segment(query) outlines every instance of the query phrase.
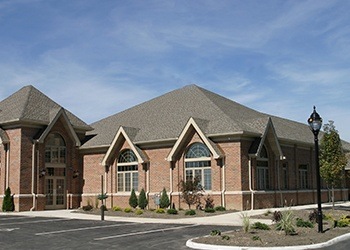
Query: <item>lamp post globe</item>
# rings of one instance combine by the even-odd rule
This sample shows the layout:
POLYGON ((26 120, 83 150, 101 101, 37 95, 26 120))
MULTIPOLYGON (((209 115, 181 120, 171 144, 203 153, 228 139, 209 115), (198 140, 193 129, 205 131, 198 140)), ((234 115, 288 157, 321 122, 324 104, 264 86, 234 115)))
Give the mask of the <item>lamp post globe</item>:
POLYGON ((320 173, 319 156, 318 135, 320 130, 322 126, 322 119, 318 113, 316 112, 316 108, 314 105, 313 110, 313 112, 308 120, 308 125, 309 123, 310 128, 314 135, 315 151, 316 174, 317 190, 317 203, 318 207, 317 214, 318 228, 318 232, 321 233, 323 232, 322 209, 321 202, 321 188, 320 173))

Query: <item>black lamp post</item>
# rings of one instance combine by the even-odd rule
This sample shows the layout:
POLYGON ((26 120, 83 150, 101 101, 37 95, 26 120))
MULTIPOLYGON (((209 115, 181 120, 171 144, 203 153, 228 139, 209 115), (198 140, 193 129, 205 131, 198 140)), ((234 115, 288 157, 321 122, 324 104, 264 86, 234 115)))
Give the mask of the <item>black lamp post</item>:
POLYGON ((321 201, 321 190, 320 175, 319 156, 318 135, 320 130, 322 126, 322 119, 318 113, 316 112, 316 108, 314 105, 313 110, 314 108, 313 112, 308 120, 308 125, 309 123, 310 128, 314 135, 315 149, 315 154, 316 170, 317 190, 317 196, 318 210, 317 214, 318 224, 318 232, 321 233, 323 232, 322 212, 321 201))

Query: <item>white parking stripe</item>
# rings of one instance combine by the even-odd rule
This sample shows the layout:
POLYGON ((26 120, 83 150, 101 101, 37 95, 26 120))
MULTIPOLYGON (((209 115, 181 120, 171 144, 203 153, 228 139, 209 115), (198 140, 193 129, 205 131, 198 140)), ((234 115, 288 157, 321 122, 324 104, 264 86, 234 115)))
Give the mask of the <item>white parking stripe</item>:
POLYGON ((124 224, 117 224, 101 226, 88 227, 82 228, 71 229, 56 231, 47 232, 39 233, 34 234, 38 236, 42 235, 57 234, 70 232, 79 231, 90 230, 104 228, 117 227, 129 225, 136 224, 138 223, 126 223, 124 224))
POLYGON ((12 225, 27 224, 39 223, 50 222, 60 221, 71 220, 73 219, 49 219, 51 220, 46 219, 46 220, 29 221, 21 222, 5 223, 1 223, 0 226, 2 226, 7 225, 5 226, 12 225))
POLYGON ((114 238, 118 238, 130 236, 137 235, 153 233, 166 231, 175 230, 191 227, 195 227, 200 225, 198 224, 195 224, 191 225, 182 226, 167 228, 151 230, 147 231, 143 231, 131 233, 124 234, 118 235, 110 236, 99 238, 95 238, 96 241, 110 239, 114 238))

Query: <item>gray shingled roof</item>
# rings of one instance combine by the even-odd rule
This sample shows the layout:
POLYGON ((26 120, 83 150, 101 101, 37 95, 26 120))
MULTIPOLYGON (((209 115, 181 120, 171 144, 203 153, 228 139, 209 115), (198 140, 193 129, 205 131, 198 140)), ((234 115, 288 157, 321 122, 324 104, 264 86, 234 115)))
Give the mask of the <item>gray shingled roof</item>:
MULTIPOLYGON (((31 85, 22 88, 7 98, 0 102, 0 125, 3 125, 15 123, 29 123, 43 125, 48 125, 53 118, 53 114, 56 114, 58 110, 62 107, 31 85)), ((91 130, 91 127, 70 112, 65 110, 68 118, 74 128, 87 131, 87 130, 91 130)))
POLYGON ((190 85, 173 91, 131 108, 91 124, 94 130, 88 133, 92 138, 83 145, 82 148, 105 146, 110 145, 117 131, 120 126, 135 128, 139 129, 132 140, 136 143, 159 140, 174 139, 178 137, 191 116, 192 118, 205 120, 204 133, 211 136, 225 134, 244 132, 262 135, 266 128, 269 117, 271 117, 278 138, 288 140, 304 143, 313 143, 313 136, 307 125, 278 117, 265 114, 251 109, 219 95, 194 85, 190 85))

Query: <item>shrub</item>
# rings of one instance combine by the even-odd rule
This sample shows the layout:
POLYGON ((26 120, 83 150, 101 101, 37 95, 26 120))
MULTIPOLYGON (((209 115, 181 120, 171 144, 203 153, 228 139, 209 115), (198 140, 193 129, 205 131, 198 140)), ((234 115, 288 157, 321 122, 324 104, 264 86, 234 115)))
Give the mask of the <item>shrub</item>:
POLYGON ((245 233, 249 232, 251 224, 250 223, 250 218, 248 214, 247 213, 243 214, 245 213, 242 213, 242 228, 245 233))
POLYGON ((286 235, 291 235, 295 234, 294 223, 294 216, 293 211, 289 210, 282 212, 282 216, 281 220, 277 223, 276 228, 278 230, 284 231, 286 235))
POLYGON ((212 236, 220 236, 221 235, 221 231, 219 230, 212 230, 210 234, 212 236))
POLYGON ((337 222, 337 225, 335 226, 340 227, 346 227, 350 225, 350 219, 345 217, 346 216, 342 216, 337 222))
POLYGON ((206 197, 205 198, 205 209, 213 209, 214 207, 214 202, 213 198, 209 195, 206 197))
POLYGON ((213 208, 205 208, 204 212, 205 211, 207 213, 215 213, 216 210, 213 208))
POLYGON ((115 206, 111 209, 114 211, 122 211, 122 208, 118 206, 115 206))
POLYGON ((142 215, 143 214, 143 210, 141 209, 137 209, 135 212, 136 215, 142 215))
POLYGON ((331 214, 323 214, 323 219, 329 221, 334 221, 334 219, 331 214))
POLYGON ((87 205, 82 207, 83 210, 86 211, 91 211, 93 208, 93 206, 89 204, 87 205))
POLYGON ((219 211, 226 211, 226 208, 222 206, 218 206, 214 208, 216 209, 214 210, 219 211))
POLYGON ((178 211, 175 209, 168 209, 167 212, 169 214, 173 214, 174 215, 178 214, 178 211))
POLYGON ((141 209, 145 209, 148 204, 148 201, 144 190, 143 187, 140 193, 138 201, 138 205, 141 209))
POLYGON ((311 221, 313 223, 317 223, 318 221, 318 213, 316 209, 314 209, 311 213, 310 211, 309 217, 309 221, 311 221))
POLYGON ((133 188, 129 199, 129 204, 132 208, 136 208, 138 205, 138 200, 134 189, 133 188))
POLYGON ((275 211, 273 214, 272 222, 273 221, 274 222, 278 222, 282 219, 282 215, 281 211, 275 211))
POLYGON ((259 222, 255 222, 252 226, 253 229, 266 230, 270 230, 270 228, 267 224, 259 222))
POLYGON ((264 214, 264 216, 269 216, 272 212, 269 210, 267 210, 264 214))
POLYGON ((10 187, 8 187, 5 192, 5 195, 3 199, 2 210, 2 211, 7 212, 9 212, 14 211, 14 207, 13 196, 12 197, 10 187))
POLYGON ((196 211, 191 209, 192 210, 187 210, 185 213, 185 215, 187 215, 191 216, 196 214, 196 211))
POLYGON ((124 211, 126 213, 131 213, 132 212, 132 208, 128 207, 129 208, 125 208, 124 211))
POLYGON ((165 188, 164 187, 160 198, 160 200, 159 207, 161 208, 165 208, 169 207, 170 203, 170 201, 167 193, 165 188))
POLYGON ((296 226, 298 227, 313 228, 314 226, 314 224, 312 222, 308 221, 304 221, 303 219, 299 218, 297 218, 296 221, 296 226))
POLYGON ((223 240, 230 240, 230 237, 228 235, 224 235, 220 238, 223 240))
POLYGON ((165 210, 163 208, 159 208, 155 210, 156 213, 161 214, 165 213, 165 210))
POLYGON ((261 238, 257 235, 253 235, 255 236, 252 236, 252 240, 254 241, 258 241, 262 242, 261 238))

